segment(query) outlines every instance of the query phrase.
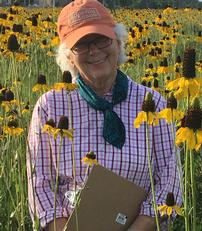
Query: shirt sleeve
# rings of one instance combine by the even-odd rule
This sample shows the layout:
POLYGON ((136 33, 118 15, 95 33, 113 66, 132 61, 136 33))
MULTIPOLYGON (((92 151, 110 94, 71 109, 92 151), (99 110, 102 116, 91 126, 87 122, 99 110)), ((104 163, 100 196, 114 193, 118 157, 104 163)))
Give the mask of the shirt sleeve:
MULTIPOLYGON (((152 142, 150 145, 151 149, 151 155, 154 185, 155 189, 157 207, 159 205, 165 204, 167 195, 171 191, 174 195, 175 199, 175 204, 181 206, 182 202, 182 194, 180 184, 180 177, 182 173, 181 168, 180 157, 177 162, 177 156, 180 153, 176 153, 173 134, 172 133, 171 125, 166 124, 165 120, 160 120, 159 124, 158 126, 150 127, 151 129, 150 135, 152 142)), ((140 215, 156 216, 152 205, 152 199, 151 186, 146 201, 144 201, 142 205, 140 215)), ((164 107, 161 103, 160 108, 164 107)))
MULTIPOLYGON (((48 135, 42 132, 43 125, 45 124, 48 119, 48 109, 47 104, 46 95, 43 95, 37 102, 33 111, 32 117, 29 129, 28 141, 27 150, 27 164, 28 186, 28 197, 30 214, 34 223, 34 215, 39 218, 40 223, 40 227, 43 228, 50 222, 54 219, 54 191, 56 174, 55 173, 55 169, 52 163, 51 148, 48 135)), ((56 218, 63 217, 68 217, 68 211, 62 206, 62 202, 59 196, 57 194, 56 201, 56 218)))

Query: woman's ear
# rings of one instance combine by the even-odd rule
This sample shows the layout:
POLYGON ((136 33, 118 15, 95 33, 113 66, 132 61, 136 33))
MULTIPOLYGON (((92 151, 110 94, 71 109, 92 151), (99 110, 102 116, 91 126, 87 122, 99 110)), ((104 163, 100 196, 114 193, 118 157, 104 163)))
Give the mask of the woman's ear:
POLYGON ((71 67, 75 67, 73 56, 73 55, 74 54, 70 53, 68 59, 69 57, 70 64, 73 66, 71 67))
POLYGON ((117 44, 119 53, 121 52, 121 41, 119 40, 117 40, 117 44))

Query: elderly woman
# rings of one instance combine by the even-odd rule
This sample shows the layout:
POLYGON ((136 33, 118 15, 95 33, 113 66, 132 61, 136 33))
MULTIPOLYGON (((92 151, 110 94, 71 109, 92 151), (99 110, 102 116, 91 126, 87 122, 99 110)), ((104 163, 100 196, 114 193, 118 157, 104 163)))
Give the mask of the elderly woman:
MULTIPOLYGON (((52 180, 56 178, 57 156, 60 144, 60 139, 53 139, 41 131, 44 125, 51 118, 57 125, 62 115, 68 117, 71 122, 71 127, 75 129, 74 134, 74 149, 76 172, 76 185, 82 185, 85 177, 86 167, 81 162, 82 157, 92 149, 95 153, 99 164, 126 178, 147 190, 147 197, 141 206, 139 215, 130 227, 130 231, 154 231, 156 227, 152 202, 151 187, 146 152, 146 142, 145 125, 141 125, 139 129, 135 129, 133 123, 137 115, 141 111, 142 103, 147 92, 152 92, 157 112, 165 106, 165 102, 160 94, 136 83, 117 68, 124 60, 124 38, 127 34, 123 25, 116 24, 108 11, 102 4, 95 0, 75 0, 63 8, 58 19, 58 32, 61 43, 58 51, 57 62, 63 72, 67 70, 71 72, 73 79, 78 85, 78 89, 72 91, 67 94, 66 90, 57 91, 51 90, 40 97, 34 109, 28 139, 29 144, 28 159, 29 202, 31 215, 35 214, 40 222, 40 227, 49 230, 53 230, 53 221, 55 212, 57 231, 62 230, 72 210, 69 200, 65 196, 65 192, 74 188, 72 150, 72 142, 65 137, 62 144, 59 166, 59 182, 56 200, 56 206, 54 210, 54 191, 52 187, 52 180), (31 165, 35 167, 32 171, 31 165)), ((176 170, 176 162, 173 150, 173 142, 169 126, 162 121, 158 126, 151 128, 151 152, 157 204, 164 204, 168 193, 173 192, 177 202, 181 204, 181 198, 178 174, 176 170)))

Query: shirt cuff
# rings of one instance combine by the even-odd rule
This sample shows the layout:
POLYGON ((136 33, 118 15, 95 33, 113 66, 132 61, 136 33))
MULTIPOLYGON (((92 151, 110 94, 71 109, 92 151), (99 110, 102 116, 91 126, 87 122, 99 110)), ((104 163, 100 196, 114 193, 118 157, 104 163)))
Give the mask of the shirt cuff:
MULTIPOLYGON (((45 228, 50 222, 54 220, 54 207, 53 209, 46 211, 42 212, 39 217, 40 223, 41 228, 45 228)), ((57 207, 56 210, 56 218, 60 218, 64 217, 68 218, 70 214, 69 213, 65 208, 57 207)))
MULTIPOLYGON (((146 202, 143 202, 140 213, 139 215, 143 215, 148 216, 155 217, 155 212, 153 208, 152 204, 145 201, 146 202)), ((160 230, 163 231, 167 231, 168 227, 167 218, 164 219, 166 220, 161 221, 160 224, 160 230)), ((176 215, 172 214, 171 218, 172 220, 175 216, 176 215)), ((158 213, 159 218, 160 218, 160 214, 158 213)))
POLYGON ((144 201, 141 207, 140 214, 138 215, 143 215, 148 216, 155 217, 155 212, 151 203, 145 202, 144 201))

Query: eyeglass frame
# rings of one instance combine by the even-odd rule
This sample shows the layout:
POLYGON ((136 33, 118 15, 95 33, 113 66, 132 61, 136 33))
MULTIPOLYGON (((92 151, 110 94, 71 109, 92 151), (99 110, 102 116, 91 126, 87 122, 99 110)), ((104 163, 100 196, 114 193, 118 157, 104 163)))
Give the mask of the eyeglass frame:
POLYGON ((75 46, 71 48, 72 53, 76 55, 80 55, 88 53, 90 51, 90 47, 92 44, 96 46, 97 49, 101 50, 106 48, 112 45, 113 39, 112 39, 108 37, 104 37, 102 38, 98 38, 91 41, 85 43, 85 42, 82 44, 80 45, 84 45, 86 46, 86 50, 83 51, 78 53, 79 52, 77 52, 73 49, 76 48, 76 44, 75 46), (101 40, 105 39, 106 41, 110 41, 105 45, 107 46, 98 47, 96 43, 97 42, 101 41, 101 40))

